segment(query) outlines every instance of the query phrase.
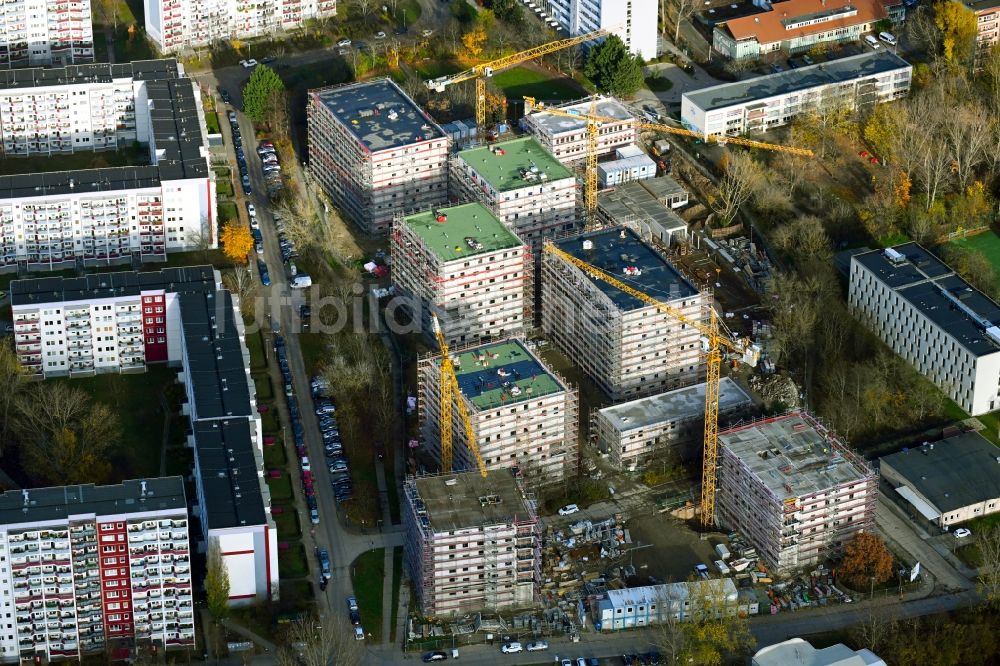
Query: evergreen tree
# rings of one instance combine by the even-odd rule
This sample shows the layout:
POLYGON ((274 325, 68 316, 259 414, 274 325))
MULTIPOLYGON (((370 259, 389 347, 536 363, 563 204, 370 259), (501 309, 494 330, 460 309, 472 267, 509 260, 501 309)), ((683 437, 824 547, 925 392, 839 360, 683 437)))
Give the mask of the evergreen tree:
POLYGON ((625 97, 631 95, 643 85, 642 60, 639 56, 631 54, 618 35, 610 35, 603 43, 591 49, 584 70, 587 77, 591 79, 600 90, 617 97, 625 97))
POLYGON ((275 71, 266 65, 257 65, 242 91, 243 103, 243 110, 250 119, 256 123, 264 120, 273 97, 283 92, 285 88, 284 84, 275 71))

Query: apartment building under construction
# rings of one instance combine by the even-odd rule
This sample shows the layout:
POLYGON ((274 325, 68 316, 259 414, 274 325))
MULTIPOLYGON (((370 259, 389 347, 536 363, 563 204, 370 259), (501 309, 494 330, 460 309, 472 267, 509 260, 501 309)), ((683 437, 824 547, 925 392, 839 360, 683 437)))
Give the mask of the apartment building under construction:
POLYGON ((392 80, 385 78, 309 91, 307 101, 308 146, 311 172, 337 207, 363 231, 371 235, 387 235, 397 214, 428 210, 446 202, 448 139, 439 126, 392 80))
MULTIPOLYGON (((690 326, 604 281, 591 278, 565 259, 546 252, 542 258, 541 277, 542 327, 546 335, 614 401, 632 399, 689 385, 703 379, 705 366, 698 329, 690 326)), ((556 242, 556 247, 602 270, 634 288, 666 304, 693 321, 707 321, 711 296, 701 292, 658 252, 625 227, 598 230, 556 242)))
POLYGON ((423 332, 433 337, 430 320, 431 311, 437 314, 449 344, 457 344, 521 334, 526 320, 530 320, 532 266, 530 251, 524 243, 480 203, 469 203, 408 216, 397 216, 391 237, 392 280, 398 294, 407 299, 406 306, 414 319, 421 322, 423 332))
POLYGON ((794 412, 728 429, 719 433, 719 471, 717 489, 717 519, 722 527, 739 531, 753 544, 762 560, 779 573, 812 566, 837 553, 855 534, 873 529, 878 488, 878 474, 867 461, 840 441, 835 434, 806 412, 794 412))
POLYGON ((576 179, 572 172, 555 158, 532 136, 513 139, 459 152, 451 159, 451 194, 463 200, 480 200, 505 224, 537 252, 544 237, 562 236, 577 229, 577 214, 576 179))
POLYGON ((403 520, 405 536, 405 560, 423 613, 429 617, 452 616, 486 610, 501 610, 531 606, 537 599, 541 577, 539 528, 534 497, 525 492, 519 478, 505 471, 494 472, 485 478, 474 472, 410 478, 404 484, 403 520))
MULTIPOLYGON (((451 350, 450 356, 454 365, 460 391, 454 398, 464 401, 481 454, 488 469, 506 470, 516 467, 532 486, 555 483, 574 473, 578 464, 578 392, 541 362, 521 339, 509 339, 501 342, 451 350)), ((418 364, 418 403, 422 438, 426 452, 434 462, 440 463, 440 354, 421 359, 418 364)), ((457 410, 452 410, 454 469, 474 469, 477 464, 467 442, 465 430, 457 410)))
MULTIPOLYGON (((554 115, 543 110, 526 115, 521 122, 555 158, 565 164, 581 160, 586 156, 588 141, 587 123, 582 120, 554 115)), ((631 111, 615 98, 598 98, 594 114, 605 117, 619 119, 620 122, 598 122, 598 155, 613 153, 615 149, 638 143, 638 132, 634 122, 635 116, 631 111)), ((563 111, 584 114, 591 114, 591 101, 587 100, 558 107, 563 111)))

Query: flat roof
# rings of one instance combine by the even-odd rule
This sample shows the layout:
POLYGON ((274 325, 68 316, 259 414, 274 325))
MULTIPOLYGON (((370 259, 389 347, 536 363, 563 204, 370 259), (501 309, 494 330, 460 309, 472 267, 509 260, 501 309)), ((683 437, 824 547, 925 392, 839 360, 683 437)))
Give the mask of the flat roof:
MULTIPOLYGON (((694 418, 703 418, 705 403, 705 382, 698 384, 604 408, 599 411, 617 431, 625 432, 671 421, 694 418)), ((724 377, 720 380, 719 393, 719 408, 720 412, 736 409, 753 403, 749 394, 730 377, 724 377)))
MULTIPOLYGON (((0 72, 0 95, 9 90, 48 86, 70 86, 126 80, 144 81, 148 106, 135 105, 135 114, 149 113, 150 142, 156 149, 153 165, 113 167, 0 176, 0 199, 4 199, 114 191, 154 187, 159 187, 163 181, 209 177, 206 134, 198 113, 197 93, 193 81, 185 76, 174 58, 119 64, 102 63, 54 68, 33 68, 0 72)), ((49 158, 55 163, 60 156, 54 155, 49 158)))
MULTIPOLYGON (((693 297, 700 293, 668 260, 640 239, 632 230, 625 227, 614 227, 585 233, 577 236, 556 241, 555 245, 560 249, 614 276, 619 280, 650 296, 666 302, 693 297), (637 268, 639 273, 628 276, 624 273, 625 268, 637 268), (591 249, 584 249, 584 241, 591 241, 591 249)), ((589 278, 621 310, 628 311, 648 307, 644 302, 601 280, 589 278)))
POLYGON ((63 278, 59 277, 44 277, 11 281, 9 288, 12 307, 40 306, 45 304, 93 300, 113 297, 138 296, 145 291, 159 291, 183 293, 206 293, 213 292, 222 285, 217 282, 214 268, 210 265, 168 268, 145 272, 128 271, 90 274, 82 277, 63 278))
POLYGON ((324 105, 369 151, 374 152, 400 147, 445 136, 440 127, 391 79, 383 78, 345 85, 311 90, 310 95, 324 105))
POLYGON ((858 455, 847 456, 845 447, 828 431, 820 429, 817 422, 800 412, 795 412, 730 429, 719 433, 718 439, 724 451, 738 458, 751 472, 780 501, 796 498, 827 490, 834 487, 863 480, 875 473, 858 455))
POLYGON ((752 666, 886 666, 884 661, 868 649, 853 650, 842 644, 836 644, 818 650, 802 638, 793 638, 760 649, 752 657, 752 666))
POLYGON ((669 175, 663 175, 652 178, 640 180, 639 184, 662 203, 676 195, 687 194, 687 190, 669 175))
POLYGON ((88 484, 6 491, 0 495, 0 524, 10 528, 30 523, 65 520, 75 516, 94 514, 98 516, 120 515, 130 513, 176 510, 187 511, 183 477, 178 476, 139 480, 127 480, 119 484, 98 486, 88 484))
POLYGON ((261 485, 263 481, 260 475, 251 438, 250 422, 246 419, 195 421, 192 426, 196 444, 195 451, 202 490, 205 499, 203 509, 209 529, 222 529, 241 526, 266 524, 267 519, 261 485))
POLYGON ((405 222, 439 260, 445 263, 495 251, 524 246, 523 242, 498 219, 490 210, 480 203, 475 202, 466 204, 433 210, 405 217, 405 222), (438 218, 443 215, 446 219, 439 223, 438 218))
MULTIPOLYGON (((566 133, 578 132, 586 128, 585 121, 549 114, 543 110, 529 114, 526 118, 531 124, 548 135, 556 135, 566 133)), ((616 99, 611 97, 601 97, 597 99, 595 115, 609 117, 623 120, 631 120, 636 117, 629 109, 616 99)), ((552 107, 565 111, 586 114, 591 113, 591 101, 589 100, 552 107)))
POLYGON ((731 19, 719 28, 727 30, 735 40, 755 39, 761 44, 768 44, 874 22, 887 17, 885 5, 882 0, 788 0, 766 12, 731 19))
POLYGON ((605 598, 598 603, 601 608, 612 608, 634 607, 650 603, 681 602, 693 596, 699 598, 723 594, 727 602, 735 602, 738 598, 737 589, 732 579, 727 577, 713 580, 699 580, 608 590, 605 598))
POLYGON ((702 110, 708 111, 746 104, 750 102, 804 90, 873 76, 899 69, 912 67, 904 60, 887 49, 881 49, 827 62, 700 89, 682 94, 684 98, 702 110))
POLYGON ((479 410, 496 408, 566 390, 564 386, 520 340, 512 339, 505 341, 471 347, 451 354, 461 392, 479 410))
POLYGON ((612 171, 640 167, 655 167, 656 163, 650 156, 644 154, 640 155, 632 155, 598 163, 598 170, 606 174, 612 171))
POLYGON ((964 4, 967 8, 976 13, 985 12, 999 8, 1000 8, 1000 0, 965 0, 964 4))
POLYGON ((901 451, 881 458, 879 464, 887 464, 906 480, 906 485, 915 490, 939 511, 945 513, 987 500, 1000 498, 1000 449, 976 432, 964 432, 931 444, 901 451))
POLYGON ((975 356, 983 356, 1000 351, 1000 345, 985 333, 988 328, 1000 325, 1000 305, 970 285, 933 254, 916 243, 907 243, 890 249, 898 254, 898 261, 892 261, 885 250, 876 250, 852 256, 852 262, 860 263, 885 285, 898 293, 914 307, 975 356))
POLYGON ((485 526, 510 524, 535 518, 516 480, 508 470, 489 471, 487 477, 483 478, 478 471, 418 477, 409 481, 415 487, 417 495, 433 532, 438 533, 485 526))
POLYGON ((460 151, 457 155, 472 168, 498 192, 502 192, 539 185, 541 174, 549 181, 575 177, 572 172, 541 146, 534 136, 526 136, 481 147, 460 151))

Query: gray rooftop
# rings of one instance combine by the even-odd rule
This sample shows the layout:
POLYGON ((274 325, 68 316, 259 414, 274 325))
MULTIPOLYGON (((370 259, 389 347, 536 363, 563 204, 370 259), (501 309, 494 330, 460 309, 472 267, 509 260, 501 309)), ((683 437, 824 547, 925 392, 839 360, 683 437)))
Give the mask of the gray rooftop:
MULTIPOLYGON (((705 383, 698 384, 600 409, 600 414, 605 417, 614 429, 620 432, 625 432, 674 421, 703 418, 705 407, 705 383)), ((749 395, 732 378, 724 377, 720 380, 719 397, 719 411, 722 413, 750 405, 752 401, 749 395)))
POLYGON ((890 248, 903 257, 894 263, 882 249, 852 256, 852 261, 860 263, 891 289, 895 290, 913 306, 975 356, 982 356, 999 352, 1000 348, 986 333, 987 328, 1000 325, 1000 305, 971 286, 934 255, 916 243, 908 243, 890 248))
POLYGON ((315 90, 309 93, 328 108, 339 121, 372 153, 400 147, 445 136, 443 131, 398 85, 387 78, 315 90))
MULTIPOLYGON (((687 223, 661 201, 654 192, 660 189, 657 185, 653 185, 654 190, 646 186, 647 181, 660 181, 661 177, 625 183, 599 193, 598 198, 598 209, 614 224, 623 224, 631 218, 644 221, 651 224, 655 229, 670 234, 687 229, 687 223)), ((669 189, 669 184, 661 189, 669 189)), ((683 193, 683 188, 677 188, 683 193)), ((677 184, 671 180, 672 185, 677 184)))
MULTIPOLYGON (((526 120, 541 131, 549 135, 555 135, 578 132, 584 129, 586 125, 585 121, 549 114, 544 110, 526 115, 526 120)), ((610 98, 599 98, 596 105, 596 115, 627 120, 636 118, 618 99, 610 98)), ((565 111, 586 114, 591 113, 591 104, 590 100, 553 107, 565 111)))
POLYGON ((92 515, 103 516, 146 511, 187 510, 183 478, 178 476, 140 480, 127 480, 120 484, 99 486, 91 484, 6 491, 0 495, 0 524, 9 528, 24 524, 51 521, 64 521, 72 517, 92 515))
MULTIPOLYGON (((0 199, 113 191, 145 187, 158 187, 162 181, 209 177, 208 162, 201 149, 206 145, 205 133, 197 111, 197 95, 192 80, 181 75, 176 60, 139 61, 123 65, 100 64, 76 65, 60 68, 33 68, 0 72, 0 90, 43 86, 70 85, 128 79, 146 81, 151 140, 158 152, 153 166, 130 166, 70 171, 20 174, 0 177, 0 199)), ((147 110, 136 104, 136 114, 144 114, 147 110)))
POLYGON ((682 94, 685 98, 701 109, 707 111, 733 106, 821 86, 855 80, 903 68, 911 68, 907 62, 886 48, 814 65, 705 88, 682 94))
POLYGON ((796 412, 723 431, 718 436, 722 456, 733 455, 746 465, 757 480, 769 489, 778 501, 806 496, 865 479, 875 473, 862 458, 849 452, 832 434, 819 428, 814 420, 796 412))
POLYGON ((1000 497, 1000 449, 976 432, 966 432, 942 440, 933 444, 901 451, 881 458, 880 464, 890 466, 906 480, 907 485, 931 502, 938 511, 945 513, 973 504, 1000 497))
POLYGON ((267 520, 258 467, 251 439, 250 422, 246 419, 200 421, 193 423, 193 431, 196 443, 195 449, 200 477, 200 483, 205 500, 204 512, 207 517, 207 529, 216 529, 265 524, 267 520))
MULTIPOLYGON (((644 242, 632 231, 625 227, 611 227, 556 241, 555 245, 560 249, 612 275, 622 282, 659 300, 666 302, 696 296, 699 292, 667 259, 644 242), (641 274, 629 276, 623 273, 624 268, 638 268, 641 274), (584 249, 584 241, 591 241, 591 249, 584 249)), ((624 292, 602 280, 591 280, 620 310, 629 311, 648 307, 644 302, 624 292)))
POLYGON ((433 532, 438 533, 485 526, 506 524, 528 520, 531 515, 522 492, 516 480, 508 470, 489 471, 487 478, 483 478, 478 471, 415 478, 409 482, 414 485, 433 532))
POLYGON ((9 286, 12 306, 18 307, 126 296, 138 296, 144 291, 191 292, 207 293, 215 291, 218 286, 214 269, 209 265, 171 268, 146 272, 127 271, 108 273, 97 273, 75 278, 47 277, 11 281, 9 286))

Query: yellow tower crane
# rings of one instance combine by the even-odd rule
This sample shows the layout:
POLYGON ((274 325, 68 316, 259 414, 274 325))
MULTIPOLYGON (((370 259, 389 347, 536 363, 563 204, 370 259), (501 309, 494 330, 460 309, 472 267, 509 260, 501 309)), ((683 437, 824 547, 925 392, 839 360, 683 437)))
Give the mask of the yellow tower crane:
POLYGON ((432 313, 433 328, 441 351, 440 384, 440 420, 441 472, 451 472, 453 457, 452 399, 454 400, 466 433, 467 443, 476 459, 479 471, 482 477, 487 477, 487 471, 477 444, 475 433, 464 404, 453 365, 440 323, 436 315, 432 313))
POLYGON ((425 85, 432 91, 442 93, 447 86, 473 79, 476 79, 476 120, 477 130, 482 134, 486 125, 486 79, 503 70, 545 55, 608 35, 615 27, 595 31, 579 36, 555 41, 544 44, 488 62, 476 65, 465 71, 425 81, 425 85))
POLYGON ((584 207, 588 217, 588 224, 593 225, 597 207, 597 145, 598 127, 600 123, 631 123, 639 128, 705 140, 723 145, 727 143, 752 148, 782 152, 808 157, 815 156, 812 150, 775 144, 737 137, 716 134, 706 135, 694 131, 662 124, 635 119, 623 119, 595 114, 595 102, 592 101, 590 113, 586 114, 575 111, 549 107, 537 102, 534 97, 524 97, 526 114, 536 110, 558 116, 578 119, 586 124, 588 135, 584 195, 584 207))
POLYGON ((707 529, 714 524, 718 446, 717 442, 720 376, 723 348, 740 354, 744 353, 744 345, 730 339, 721 331, 715 310, 711 306, 708 323, 693 319, 674 308, 626 284, 614 276, 556 247, 550 239, 543 242, 543 252, 558 256, 592 278, 603 281, 689 326, 701 332, 707 344, 707 372, 705 396, 705 412, 701 501, 701 525, 707 529))

